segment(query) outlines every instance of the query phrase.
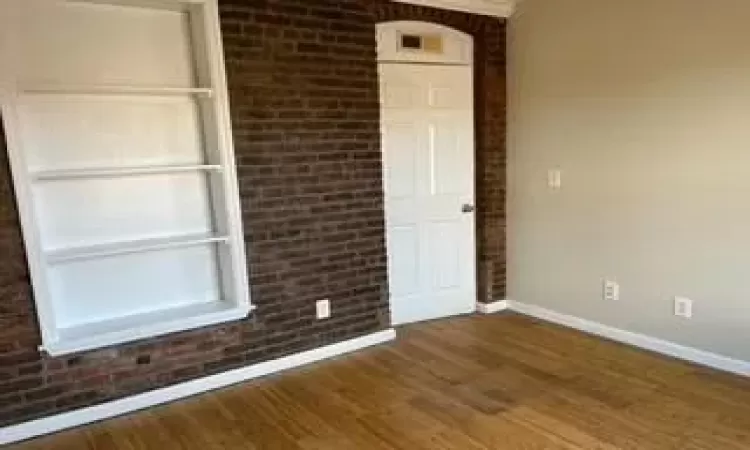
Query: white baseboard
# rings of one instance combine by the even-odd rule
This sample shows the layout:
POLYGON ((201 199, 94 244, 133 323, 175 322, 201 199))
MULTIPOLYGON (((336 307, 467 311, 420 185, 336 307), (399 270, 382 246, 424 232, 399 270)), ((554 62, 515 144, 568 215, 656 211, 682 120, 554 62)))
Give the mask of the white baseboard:
MULTIPOLYGON (((247 367, 237 369, 105 403, 0 429, 0 445, 12 443, 125 414, 253 379, 387 342, 396 338, 396 332, 392 328, 377 333, 247 367)), ((750 377, 750 362, 742 361, 648 336, 619 329, 584 319, 560 313, 537 306, 509 300, 504 300, 486 304, 477 304, 477 311, 485 315, 508 310, 584 332, 655 352, 720 370, 750 377)))
POLYGON ((599 323, 549 310, 541 307, 507 300, 509 310, 525 315, 612 340, 672 357, 723 371, 745 376, 750 376, 750 362, 739 360, 667 341, 642 334, 626 331, 599 323))
POLYGON ((492 314, 506 310, 510 307, 509 301, 505 300, 501 300, 490 303, 477 303, 477 312, 484 314, 492 314))
POLYGON ((388 329, 380 332, 273 360, 197 379, 113 401, 11 426, 0 428, 0 445, 12 443, 113 417, 243 382, 249 380, 358 350, 390 341, 396 338, 395 329, 388 329))

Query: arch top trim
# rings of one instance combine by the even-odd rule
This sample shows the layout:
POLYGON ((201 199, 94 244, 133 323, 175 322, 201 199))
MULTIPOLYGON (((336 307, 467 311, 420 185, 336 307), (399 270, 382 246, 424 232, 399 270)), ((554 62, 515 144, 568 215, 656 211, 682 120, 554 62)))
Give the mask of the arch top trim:
POLYGON ((377 24, 378 58, 379 62, 396 62, 429 63, 464 65, 469 66, 473 64, 473 53, 474 39, 471 35, 451 27, 431 22, 413 21, 391 21, 377 24))
POLYGON ((490 16, 494 16, 500 18, 510 17, 514 11, 515 3, 519 0, 392 0, 397 2, 406 3, 437 8, 490 16))

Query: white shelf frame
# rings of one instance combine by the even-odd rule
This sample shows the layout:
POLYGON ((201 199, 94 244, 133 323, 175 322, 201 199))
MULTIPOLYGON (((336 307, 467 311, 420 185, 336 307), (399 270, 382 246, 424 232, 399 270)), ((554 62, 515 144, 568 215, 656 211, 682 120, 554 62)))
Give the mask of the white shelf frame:
POLYGON ((21 11, 25 2, 49 0, 1 0, 0 5, 0 65, 12 69, 0 71, 0 106, 14 185, 33 289, 42 340, 40 349, 54 356, 106 347, 137 340, 243 318, 253 310, 247 274, 246 258, 228 100, 217 0, 67 0, 73 3, 83 3, 146 7, 185 12, 190 15, 193 49, 196 56, 198 88, 119 86, 23 86, 13 68, 20 67, 21 11), (18 106, 26 95, 113 95, 192 95, 201 101, 201 106, 208 163, 200 166, 160 167, 151 169, 127 168, 116 171, 105 169, 30 172, 26 159, 19 121, 18 106), (75 249, 61 249, 48 254, 44 251, 33 194, 34 181, 150 173, 162 173, 184 170, 212 170, 222 175, 209 178, 216 231, 215 235, 158 243, 130 242, 121 246, 75 249), (50 291, 48 271, 51 262, 58 263, 81 258, 108 256, 124 252, 147 251, 177 246, 205 244, 215 242, 229 246, 229 251, 220 252, 221 284, 231 297, 224 295, 219 303, 203 307, 164 310, 78 326, 74 330, 58 326, 50 291))
POLYGON ((220 236, 202 233, 198 234, 133 240, 57 249, 46 252, 46 259, 49 264, 59 264, 68 262, 130 254, 150 252, 170 249, 191 247, 215 243, 229 243, 229 236, 220 236))
POLYGON ((81 86, 34 85, 29 86, 22 86, 19 90, 21 93, 29 95, 56 95, 69 96, 92 95, 130 95, 153 96, 196 96, 210 98, 215 94, 212 88, 189 87, 160 87, 138 86, 105 86, 101 85, 81 86))
POLYGON ((148 338, 158 335, 186 330, 223 322, 242 319, 254 309, 251 305, 246 308, 238 308, 228 302, 221 301, 182 307, 172 308, 150 313, 138 314, 115 319, 64 328, 59 330, 62 339, 45 347, 46 351, 53 355, 61 355, 84 351, 100 347, 102 342, 109 342, 116 343, 148 338))
POLYGON ((217 164, 200 164, 196 165, 153 166, 135 167, 125 167, 119 168, 113 167, 107 168, 73 169, 48 170, 32 172, 30 177, 35 181, 55 181, 77 179, 84 179, 103 178, 120 177, 144 175, 154 175, 176 173, 205 171, 206 172, 219 172, 223 169, 221 165, 217 164))

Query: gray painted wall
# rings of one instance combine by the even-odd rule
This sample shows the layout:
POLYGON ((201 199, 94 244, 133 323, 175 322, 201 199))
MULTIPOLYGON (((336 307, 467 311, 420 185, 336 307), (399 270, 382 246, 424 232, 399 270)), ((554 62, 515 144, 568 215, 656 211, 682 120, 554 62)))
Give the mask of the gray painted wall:
POLYGON ((510 25, 509 222, 509 298, 709 351, 750 361, 750 24, 750 1, 736 0, 524 0, 510 25), (677 294, 695 299, 694 318, 690 321, 672 316, 673 298, 677 294), (602 301, 602 279, 610 276, 622 285, 620 302, 602 301), (559 192, 550 192, 546 183, 549 168, 561 168, 563 185, 559 192))

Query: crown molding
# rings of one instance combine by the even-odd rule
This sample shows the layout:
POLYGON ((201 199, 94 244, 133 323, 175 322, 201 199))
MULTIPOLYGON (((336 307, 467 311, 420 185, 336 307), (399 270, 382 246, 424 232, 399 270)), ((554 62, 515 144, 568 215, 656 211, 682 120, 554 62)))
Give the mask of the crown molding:
POLYGON ((515 0, 393 0, 398 2, 451 10, 483 15, 500 17, 502 18, 509 17, 513 12, 515 0))

